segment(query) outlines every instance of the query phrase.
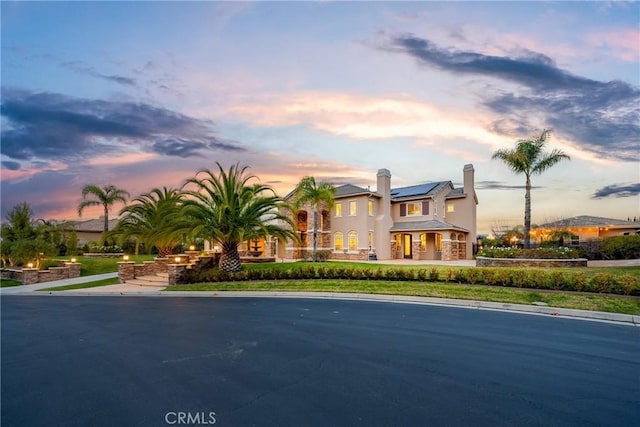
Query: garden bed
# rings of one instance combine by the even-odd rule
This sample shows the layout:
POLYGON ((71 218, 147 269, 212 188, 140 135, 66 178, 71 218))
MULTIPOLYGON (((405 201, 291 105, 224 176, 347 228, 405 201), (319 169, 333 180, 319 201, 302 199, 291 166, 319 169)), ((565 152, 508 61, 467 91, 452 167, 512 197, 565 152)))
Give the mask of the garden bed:
POLYGON ((111 253, 83 253, 84 258, 85 257, 94 258, 119 258, 123 256, 125 252, 119 252, 115 253, 113 252, 111 253))

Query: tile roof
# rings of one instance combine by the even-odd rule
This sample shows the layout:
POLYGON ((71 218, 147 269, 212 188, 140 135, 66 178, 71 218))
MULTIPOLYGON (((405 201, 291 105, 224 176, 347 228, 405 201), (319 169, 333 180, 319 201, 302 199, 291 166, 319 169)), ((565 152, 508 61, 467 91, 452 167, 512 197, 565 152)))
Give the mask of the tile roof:
POLYGON ((394 222, 394 224, 389 231, 419 231, 442 230, 452 230, 468 232, 468 230, 458 226, 440 221, 436 220, 429 220, 425 221, 401 222, 394 222))
POLYGON ((539 225, 538 228, 556 228, 579 227, 595 227, 618 226, 640 226, 640 223, 616 219, 584 215, 572 217, 539 225))
MULTIPOLYGON (((76 221, 69 221, 68 224, 74 229, 79 232, 103 232, 104 228, 104 218, 97 219, 93 219, 76 221)), ((117 224, 119 220, 117 219, 109 219, 109 230, 112 230, 117 224)))
POLYGON ((361 194, 367 194, 369 193, 374 194, 371 190, 360 187, 350 184, 345 184, 336 188, 335 198, 343 197, 361 194))

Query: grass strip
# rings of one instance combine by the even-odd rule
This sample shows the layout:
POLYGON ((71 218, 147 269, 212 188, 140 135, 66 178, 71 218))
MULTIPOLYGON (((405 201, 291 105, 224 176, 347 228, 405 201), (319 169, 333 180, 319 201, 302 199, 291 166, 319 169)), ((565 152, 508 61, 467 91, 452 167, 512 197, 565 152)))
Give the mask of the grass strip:
POLYGON ((3 279, 1 280, 0 281, 0 287, 4 288, 5 287, 11 287, 18 286, 22 285, 22 283, 14 280, 8 280, 3 279))
POLYGON ((535 302, 543 302, 552 307, 631 314, 640 314, 640 298, 598 294, 588 295, 569 292, 546 292, 515 288, 492 287, 481 285, 464 285, 435 282, 375 281, 356 280, 316 280, 236 282, 228 282, 170 286, 166 291, 287 291, 310 292, 333 292, 375 294, 419 296, 497 302, 529 305, 535 302))
POLYGON ((70 285, 41 289, 38 291, 62 291, 80 289, 90 288, 111 285, 118 284, 120 280, 116 277, 114 278, 109 278, 91 282, 81 283, 70 285))

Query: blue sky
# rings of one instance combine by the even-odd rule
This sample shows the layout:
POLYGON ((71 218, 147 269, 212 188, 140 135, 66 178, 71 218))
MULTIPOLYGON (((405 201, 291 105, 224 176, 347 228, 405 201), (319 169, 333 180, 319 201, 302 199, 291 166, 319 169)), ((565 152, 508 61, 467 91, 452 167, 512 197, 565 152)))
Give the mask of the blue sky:
MULTIPOLYGON (((393 187, 444 179, 460 184, 465 163, 475 165, 479 231, 488 233, 492 225, 521 225, 525 179, 490 157, 493 152, 550 127, 554 130, 549 149, 560 148, 573 157, 533 180, 533 223, 584 214, 626 219, 640 214, 640 57, 639 2, 23 2, 2 2, 2 168, 1 177, 2 217, 18 202, 29 201, 39 217, 73 219, 83 184, 115 184, 135 195, 163 186, 177 186, 200 169, 240 162, 283 195, 305 174, 338 183, 374 186, 378 168, 391 169, 393 187)), ((86 212, 85 216, 99 216, 99 210, 86 212)))

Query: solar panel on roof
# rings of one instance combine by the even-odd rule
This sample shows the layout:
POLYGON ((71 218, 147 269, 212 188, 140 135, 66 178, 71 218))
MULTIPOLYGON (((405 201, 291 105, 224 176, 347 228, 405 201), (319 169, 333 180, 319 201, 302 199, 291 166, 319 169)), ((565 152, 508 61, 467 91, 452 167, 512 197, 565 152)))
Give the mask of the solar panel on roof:
POLYGON ((391 197, 408 197, 426 194, 435 188, 439 183, 435 182, 436 183, 429 183, 407 187, 404 187, 391 190, 391 197))

